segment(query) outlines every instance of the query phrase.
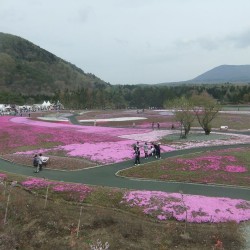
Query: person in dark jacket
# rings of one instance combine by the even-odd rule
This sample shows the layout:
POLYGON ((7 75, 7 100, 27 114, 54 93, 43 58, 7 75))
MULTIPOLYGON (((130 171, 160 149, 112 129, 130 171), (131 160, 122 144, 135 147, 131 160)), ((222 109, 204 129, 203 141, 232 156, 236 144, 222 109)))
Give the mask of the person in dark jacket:
POLYGON ((134 152, 135 158, 135 165, 140 165, 140 151, 139 147, 136 147, 134 152))

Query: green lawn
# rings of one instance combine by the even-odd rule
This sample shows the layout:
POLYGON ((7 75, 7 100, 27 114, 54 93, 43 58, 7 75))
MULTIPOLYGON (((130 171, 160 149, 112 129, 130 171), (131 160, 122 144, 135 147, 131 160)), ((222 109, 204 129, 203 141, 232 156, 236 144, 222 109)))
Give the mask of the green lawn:
POLYGON ((153 162, 136 167, 131 168, 120 172, 120 175, 130 177, 154 179, 158 180, 203 183, 211 183, 231 185, 246 186, 250 187, 250 160, 249 147, 245 148, 241 148, 226 150, 215 151, 203 153, 188 155, 182 157, 157 160, 153 162))

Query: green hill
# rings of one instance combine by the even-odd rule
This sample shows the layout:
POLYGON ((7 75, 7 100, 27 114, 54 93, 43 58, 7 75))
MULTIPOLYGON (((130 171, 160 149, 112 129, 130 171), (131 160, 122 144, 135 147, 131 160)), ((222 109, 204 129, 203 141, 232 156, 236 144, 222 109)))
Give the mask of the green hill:
POLYGON ((65 61, 51 53, 22 38, 13 35, 2 33, 0 31, 0 92, 7 92, 18 93, 22 95, 38 95, 36 94, 51 96, 58 90, 63 90, 67 89, 72 90, 83 87, 88 88, 94 88, 100 86, 107 86, 108 84, 94 75, 87 73, 68 62, 65 61))

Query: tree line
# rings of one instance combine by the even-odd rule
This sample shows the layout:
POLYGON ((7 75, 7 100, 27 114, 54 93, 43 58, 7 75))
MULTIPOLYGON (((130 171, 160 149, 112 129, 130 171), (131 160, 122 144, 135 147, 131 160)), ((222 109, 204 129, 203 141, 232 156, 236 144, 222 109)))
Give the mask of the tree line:
POLYGON ((157 85, 101 85, 97 85, 93 88, 87 87, 79 87, 74 90, 65 89, 61 90, 56 90, 48 96, 40 94, 32 95, 27 94, 21 96, 20 93, 10 92, 0 92, 0 103, 12 103, 21 105, 39 103, 49 99, 52 102, 59 100, 66 108, 75 109, 107 109, 109 108, 114 109, 135 108, 139 109, 148 108, 163 108, 166 102, 183 97, 188 99, 194 94, 199 95, 202 93, 207 93, 221 104, 245 104, 250 103, 250 84, 240 85, 225 83, 227 84, 207 85, 187 85, 189 84, 167 86, 157 85))

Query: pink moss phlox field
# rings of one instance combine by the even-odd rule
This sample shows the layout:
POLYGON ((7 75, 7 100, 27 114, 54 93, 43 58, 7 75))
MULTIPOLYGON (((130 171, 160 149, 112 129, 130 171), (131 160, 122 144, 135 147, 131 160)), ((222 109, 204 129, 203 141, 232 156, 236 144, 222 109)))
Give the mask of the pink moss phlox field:
POLYGON ((131 141, 125 140, 127 141, 107 142, 101 142, 97 144, 93 143, 75 144, 74 144, 63 146, 58 147, 57 149, 62 149, 68 151, 68 155, 73 156, 83 156, 92 160, 93 161, 104 163, 110 163, 119 162, 125 160, 130 159, 133 157, 133 153, 131 145, 131 141))
POLYGON ((194 159, 176 159, 177 163, 181 163, 185 166, 181 170, 188 171, 194 171, 198 170, 209 171, 209 170, 216 171, 221 171, 238 173, 245 172, 247 171, 247 167, 241 166, 227 165, 227 162, 235 162, 238 160, 233 156, 205 156, 203 157, 198 157, 194 159))
POLYGON ((49 181, 44 179, 36 178, 30 178, 26 180, 22 182, 21 181, 21 185, 29 189, 41 189, 50 186, 54 192, 63 192, 72 193, 70 194, 78 193, 79 195, 79 200, 82 201, 86 198, 87 194, 89 194, 92 190, 91 188, 85 185, 81 184, 68 183, 56 182, 49 181))
POLYGON ((6 180, 7 179, 7 175, 6 174, 0 173, 0 181, 6 180))
MULTIPOLYGON (((44 153, 50 150, 63 150, 67 151, 69 156, 73 156, 84 157, 93 161, 104 163, 114 163, 129 159, 134 156, 133 154, 131 145, 138 140, 141 141, 141 139, 153 141, 163 136, 165 132, 159 131, 152 132, 152 130, 146 129, 117 128, 93 126, 82 126, 56 123, 30 120, 26 117, 14 117, 9 120, 6 119, 6 124, 4 128, 11 138, 10 141, 15 140, 11 135, 17 127, 19 130, 18 135, 20 144, 14 146, 31 145, 36 145, 41 139, 45 142, 54 142, 60 145, 49 149, 30 150, 25 152, 17 152, 17 154, 27 154, 44 153), (128 135, 129 139, 125 139, 128 135)), ((170 147, 162 145, 162 152, 174 150, 170 147)))
POLYGON ((213 197, 209 197, 194 195, 182 195, 178 193, 169 193, 157 191, 131 191, 126 193, 123 198, 123 202, 128 203, 132 207, 137 206, 142 208, 145 214, 147 214, 157 218, 160 220, 165 220, 173 218, 179 221, 186 221, 186 211, 187 213, 187 221, 190 222, 200 223, 205 222, 215 223, 233 221, 240 222, 250 220, 250 202, 244 200, 213 197))

